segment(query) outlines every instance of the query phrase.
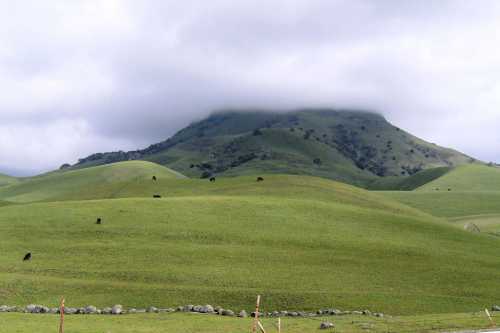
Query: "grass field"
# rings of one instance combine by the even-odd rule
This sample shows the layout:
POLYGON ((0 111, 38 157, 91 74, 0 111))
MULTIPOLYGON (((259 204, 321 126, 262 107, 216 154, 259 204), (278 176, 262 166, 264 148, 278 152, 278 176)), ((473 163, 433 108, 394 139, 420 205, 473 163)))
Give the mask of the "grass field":
MULTIPOLYGON (((149 333, 156 332, 175 333, 179 332, 188 333, 196 333, 200 332, 209 333, 240 333, 249 332, 252 324, 252 318, 243 319, 192 314, 177 314, 152 314, 121 316, 66 316, 65 321, 66 332, 77 333, 92 333, 96 332, 117 333, 149 333)), ((288 318, 283 318, 281 328, 283 333, 294 333, 317 332, 321 321, 331 321, 335 323, 335 330, 329 330, 334 332, 357 333, 366 332, 381 333, 394 332, 403 333, 457 331, 467 329, 476 329, 491 328, 490 322, 483 311, 474 313, 462 313, 438 315, 426 315, 391 317, 380 318, 360 316, 318 317, 310 319, 288 318)), ((0 333, 34 332, 41 333, 52 333, 57 331, 59 317, 54 315, 1 314, 2 322, 0 333)), ((277 319, 265 318, 261 321, 268 332, 277 332, 277 319)), ((493 313, 494 320, 498 321, 499 316, 493 313)))
POLYGON ((469 224, 473 224, 477 226, 481 232, 489 233, 490 234, 500 236, 500 215, 494 214, 490 215, 486 214, 487 215, 481 215, 461 217, 460 218, 452 219, 452 222, 459 226, 464 227, 469 224))
POLYGON ((441 217, 454 219, 461 218, 465 219, 469 216, 500 214, 500 169, 496 167, 491 167, 484 165, 477 165, 466 165, 458 167, 438 178, 420 187, 414 191, 402 192, 404 191, 380 192, 384 196, 433 215, 441 217))
POLYGON ((406 177, 386 177, 380 178, 369 185, 367 189, 373 190, 396 191, 412 191, 441 177, 453 169, 449 167, 438 167, 420 171, 413 175, 406 177))
POLYGON ((460 166, 438 178, 422 186, 417 190, 422 191, 458 191, 462 192, 467 191, 500 191, 500 168, 478 164, 468 164, 460 166))
POLYGON ((257 294, 262 294, 269 310, 314 310, 325 307, 336 307, 347 310, 368 309, 396 315, 472 311, 494 304, 500 297, 496 284, 500 277, 498 254, 500 239, 486 235, 468 233, 445 221, 401 204, 378 193, 373 193, 347 185, 313 177, 264 175, 265 182, 256 182, 254 176, 219 179, 212 183, 207 180, 182 179, 163 167, 145 162, 127 162, 98 168, 45 175, 0 189, 0 200, 22 203, 0 207, 0 299, 6 304, 21 305, 38 302, 53 307, 60 294, 66 297, 68 307, 92 304, 101 307, 119 303, 129 307, 145 307, 151 305, 167 307, 192 303, 220 305, 226 308, 251 310, 257 294), (22 262, 23 255, 28 251, 33 253, 32 262, 22 262), (103 217, 103 225, 94 224, 97 217, 103 217), (163 199, 152 199, 154 193, 162 194, 163 199), (152 172, 159 178, 156 182, 151 180, 152 172))
MULTIPOLYGON (((335 321, 337 332, 430 332, 489 327, 489 323, 483 312, 476 312, 499 302, 500 263, 497 258, 500 247, 500 193, 495 190, 496 169, 478 166, 427 171, 408 180, 403 186, 415 187, 425 179, 433 181, 415 191, 372 192, 316 177, 263 174, 264 182, 257 182, 255 176, 219 178, 214 181, 189 179, 157 164, 135 161, 71 171, 60 171, 15 181, 0 187, 0 303, 23 306, 33 302, 55 307, 60 296, 66 296, 66 305, 75 307, 91 304, 101 307, 122 304, 126 307, 173 307, 186 304, 213 304, 236 310, 252 311, 257 293, 263 295, 263 310, 314 310, 329 307, 351 310, 367 309, 393 315, 380 318, 361 316, 330 317, 325 319, 335 321), (475 223, 482 233, 464 231, 465 223, 475 223), (31 262, 21 262, 26 251, 34 254, 31 262), (95 224, 97 216, 102 218, 103 225, 95 224), (450 186, 452 191, 434 190, 450 186)), ((66 316, 66 332, 248 332, 252 320, 178 313, 120 316, 66 316)), ((57 315, 1 314, 0 332, 54 332, 57 328, 57 315)), ((323 318, 304 319, 284 318, 283 332, 315 332, 323 318)), ((262 320, 268 331, 274 332, 276 319, 262 320)))

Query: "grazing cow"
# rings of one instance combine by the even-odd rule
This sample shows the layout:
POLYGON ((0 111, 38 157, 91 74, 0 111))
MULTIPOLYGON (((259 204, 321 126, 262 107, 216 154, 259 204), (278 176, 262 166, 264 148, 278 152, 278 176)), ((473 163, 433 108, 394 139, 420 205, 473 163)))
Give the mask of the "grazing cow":
POLYGON ((152 198, 161 198, 161 195, 156 194, 152 196, 154 197, 152 198))
POLYGON ((23 261, 28 261, 30 260, 32 256, 30 252, 28 253, 24 256, 23 261))
POLYGON ((99 216, 96 221, 96 224, 100 224, 98 225, 102 224, 102 220, 99 216))
POLYGON ((157 180, 156 176, 153 176, 152 179, 153 181, 157 181, 157 180))
POLYGON ((215 182, 216 178, 215 180, 215 177, 211 177, 210 180, 210 182, 215 182))
POLYGON ((264 179, 263 177, 258 177, 257 180, 257 182, 261 182, 265 180, 264 179))

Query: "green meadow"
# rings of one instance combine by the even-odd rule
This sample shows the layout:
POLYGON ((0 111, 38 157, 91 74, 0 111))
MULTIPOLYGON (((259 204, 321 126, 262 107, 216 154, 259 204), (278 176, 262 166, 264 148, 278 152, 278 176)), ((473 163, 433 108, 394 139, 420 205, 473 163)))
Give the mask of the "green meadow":
MULTIPOLYGON (((62 295, 66 298, 66 305, 76 307, 90 304, 102 307, 121 304, 127 307, 172 307, 188 304, 212 304, 235 310, 253 310, 256 295, 262 295, 264 310, 297 310, 314 311, 327 306, 347 310, 368 309, 404 318, 479 311, 500 301, 500 264, 498 257, 500 238, 492 235, 498 228, 500 209, 495 203, 500 194, 489 188, 484 191, 434 191, 423 188, 406 192, 372 192, 330 180, 307 176, 263 175, 264 181, 258 183, 255 176, 219 178, 214 182, 187 178, 155 163, 133 161, 69 171, 60 171, 20 180, 0 188, 0 303, 23 306, 32 302, 54 307, 62 295), (473 233, 463 230, 460 220, 472 215, 481 220, 488 213, 488 220, 476 222, 487 232, 473 233), (34 256, 28 263, 21 260, 28 251, 34 256), (95 223, 98 216, 103 220, 101 226, 95 223)), ((69 318, 68 324, 74 323, 73 332, 115 331, 126 332, 150 332, 152 327, 174 331, 189 318, 197 318, 185 332, 234 332, 247 330, 248 320, 180 315, 171 316, 139 315, 120 318, 100 317, 87 327, 85 317, 69 318)), ((54 316, 31 316, 29 321, 17 320, 29 316, 18 314, 0 314, 8 322, 9 332, 23 332, 39 326, 41 332, 49 331, 54 316)), ((320 325, 307 319, 293 320, 289 332, 307 331, 320 325)), ((483 327, 484 317, 475 321, 464 320, 463 327, 483 327)), ((363 330, 345 320, 344 332, 356 332, 363 330)), ((442 177, 453 176, 454 169, 442 177)), ((446 180, 446 186, 457 186, 446 180)))
MULTIPOLYGON (((142 314, 119 316, 98 316, 78 315, 65 317, 65 332, 78 333, 93 333, 97 332, 116 333, 147 333, 156 332, 175 333, 179 332, 190 333, 243 333, 250 332, 253 322, 251 318, 242 319, 207 315, 175 313, 176 314, 142 314)), ((321 321, 335 321, 335 329, 327 331, 351 333, 364 333, 368 332, 379 333, 395 332, 403 333, 457 331, 467 329, 480 329, 491 328, 491 324, 483 311, 470 313, 400 316, 379 318, 363 316, 322 317, 308 318, 281 318, 281 332, 292 333, 317 332, 321 321)), ((0 327, 0 333, 22 333, 27 332, 48 333, 57 332, 60 318, 56 315, 2 314, 3 321, 0 327), (26 320, 28 315, 30 320, 26 320)), ((278 324, 276 318, 262 318, 262 324, 268 332, 278 332, 277 328, 278 324)), ((493 312, 493 319, 498 321, 500 317, 493 312)))

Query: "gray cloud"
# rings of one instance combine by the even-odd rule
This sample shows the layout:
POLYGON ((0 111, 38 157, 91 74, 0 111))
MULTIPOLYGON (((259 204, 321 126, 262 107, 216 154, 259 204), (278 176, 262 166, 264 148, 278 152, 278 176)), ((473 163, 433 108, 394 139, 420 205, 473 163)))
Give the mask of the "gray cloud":
POLYGON ((62 0, 13 2, 0 1, 0 169, 23 174, 44 171, 97 151, 135 149, 166 138, 182 127, 218 108, 232 107, 291 108, 309 106, 355 107, 380 110, 391 121, 425 139, 456 148, 484 160, 499 160, 500 88, 500 4, 496 1, 370 1, 366 0, 198 1, 99 1, 71 2, 62 0))

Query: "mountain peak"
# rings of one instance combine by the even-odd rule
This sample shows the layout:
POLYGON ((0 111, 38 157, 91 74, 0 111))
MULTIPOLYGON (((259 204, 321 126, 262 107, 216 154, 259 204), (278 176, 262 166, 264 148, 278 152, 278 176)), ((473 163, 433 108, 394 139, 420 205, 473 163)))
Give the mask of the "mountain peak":
POLYGON ((99 153, 80 160, 72 169, 127 160, 148 160, 164 165, 192 177, 231 176, 245 174, 280 173, 314 175, 333 179, 361 186, 366 186, 381 177, 413 175, 420 170, 444 166, 448 167, 473 162, 471 158, 454 150, 443 148, 420 139, 391 124, 380 114, 366 111, 305 108, 287 112, 253 109, 239 110, 231 109, 221 110, 200 121, 193 123, 180 131, 171 138, 142 150, 123 152, 99 153))

